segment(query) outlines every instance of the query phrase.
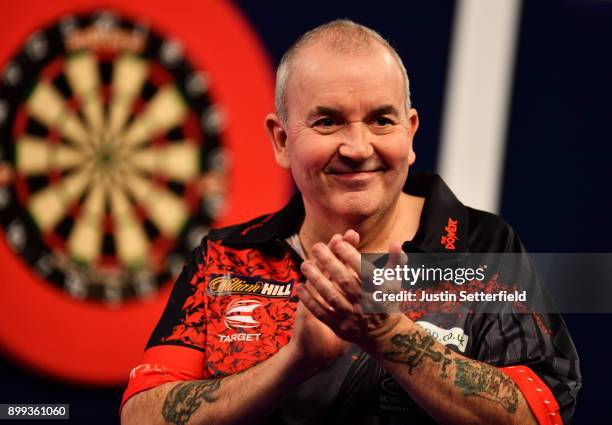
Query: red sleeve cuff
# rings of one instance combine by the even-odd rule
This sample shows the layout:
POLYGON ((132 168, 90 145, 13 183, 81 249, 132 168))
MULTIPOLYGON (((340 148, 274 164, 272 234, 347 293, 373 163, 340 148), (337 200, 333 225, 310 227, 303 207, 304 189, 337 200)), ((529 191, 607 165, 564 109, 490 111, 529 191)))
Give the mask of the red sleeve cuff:
POLYGON ((127 387, 123 395, 122 401, 119 413, 128 399, 138 393, 169 382, 203 379, 204 353, 198 350, 180 346, 167 345, 153 347, 145 351, 142 362, 137 366, 132 369, 127 387))
POLYGON ((513 366, 500 368, 500 370, 508 376, 519 388, 522 393, 539 425, 562 425, 562 419, 559 412, 559 406, 551 391, 545 383, 528 367, 520 366, 513 366))

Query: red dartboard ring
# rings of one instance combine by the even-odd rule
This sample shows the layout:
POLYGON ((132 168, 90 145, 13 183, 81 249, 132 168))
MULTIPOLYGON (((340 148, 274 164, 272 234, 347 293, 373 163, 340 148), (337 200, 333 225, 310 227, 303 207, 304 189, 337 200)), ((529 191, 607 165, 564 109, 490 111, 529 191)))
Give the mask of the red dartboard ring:
MULTIPOLYGON (((258 171, 267 163, 273 171, 271 151, 259 148, 256 157, 249 153, 247 162, 228 120, 245 110, 242 99, 225 96, 235 84, 236 57, 230 54, 205 57, 209 49, 189 50, 189 39, 193 34, 165 36, 158 30, 155 19, 129 18, 148 14, 123 6, 61 14, 59 18, 30 33, 3 63, 0 85, 0 223, 2 230, 0 261, 4 275, 0 289, 0 345, 30 367, 66 379, 94 383, 117 383, 125 380, 164 305, 172 279, 190 251, 210 227, 249 217, 231 212, 262 212, 279 206, 287 189, 285 174, 265 175, 258 171), (249 167, 250 186, 235 182, 236 176, 249 167), (252 187, 266 187, 268 200, 253 196, 252 187), (199 51, 200 59, 197 68, 188 58, 199 51)), ((198 5, 209 16, 207 25, 218 25, 234 39, 246 38, 251 47, 255 38, 237 12, 223 2, 208 2, 198 5)), ((251 109, 260 111, 259 121, 271 106, 270 73, 261 49, 248 49, 240 61, 252 61, 246 69, 263 68, 261 85, 269 90, 266 97, 249 98, 251 109)), ((261 124, 249 133, 262 133, 261 124)), ((204 35, 197 44, 206 43, 204 35)))

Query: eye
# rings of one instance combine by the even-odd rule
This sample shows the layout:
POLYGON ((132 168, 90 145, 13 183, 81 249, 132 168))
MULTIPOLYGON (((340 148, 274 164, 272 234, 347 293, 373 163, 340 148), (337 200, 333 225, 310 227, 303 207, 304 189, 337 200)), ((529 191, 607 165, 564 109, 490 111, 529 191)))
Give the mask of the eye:
POLYGON ((321 127, 328 128, 333 126, 337 123, 331 118, 329 117, 325 117, 316 121, 314 124, 315 127, 321 127))
POLYGON ((374 122, 375 125, 380 127, 384 127, 389 125, 393 125, 394 123, 392 120, 386 117, 378 117, 374 122))
POLYGON ((342 121, 336 118, 327 116, 328 117, 322 117, 316 120, 312 125, 315 130, 322 134, 330 134, 335 132, 342 127, 342 121))

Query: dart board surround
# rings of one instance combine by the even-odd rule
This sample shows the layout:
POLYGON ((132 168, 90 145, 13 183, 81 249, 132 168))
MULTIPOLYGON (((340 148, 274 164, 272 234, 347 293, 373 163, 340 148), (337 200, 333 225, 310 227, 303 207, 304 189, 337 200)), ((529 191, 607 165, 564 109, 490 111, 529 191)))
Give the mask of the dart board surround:
POLYGON ((287 175, 274 169, 272 155, 253 142, 262 131, 261 119, 272 106, 272 78, 267 57, 239 13, 224 2, 202 1, 199 17, 160 6, 144 14, 134 2, 123 2, 109 10, 62 13, 62 1, 55 3, 27 0, 38 5, 38 22, 52 22, 28 33, 2 61, 0 91, 0 269, 4 270, 0 294, 0 347, 34 370, 73 381, 103 384, 121 382, 139 358, 150 331, 165 305, 172 279, 181 268, 186 256, 211 226, 229 224, 279 207, 288 193, 287 175), (243 53, 239 58, 231 54, 232 48, 207 45, 221 29, 231 35, 232 45, 243 53), (250 70, 247 82, 236 79, 237 70, 250 70), (226 118, 245 116, 238 127, 226 118), (115 77, 122 72, 133 80, 115 77))

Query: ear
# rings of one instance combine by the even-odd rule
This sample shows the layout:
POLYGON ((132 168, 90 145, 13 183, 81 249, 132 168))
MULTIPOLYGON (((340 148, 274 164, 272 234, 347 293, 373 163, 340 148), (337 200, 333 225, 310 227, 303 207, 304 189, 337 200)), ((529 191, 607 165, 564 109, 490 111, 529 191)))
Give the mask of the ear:
POLYGON ((266 117, 264 122, 267 135, 272 143, 276 161, 283 169, 290 169, 290 161, 287 149, 287 134, 278 116, 274 113, 270 113, 266 117))
POLYGON ((419 119, 417 111, 413 108, 410 108, 407 112, 408 130, 408 134, 410 145, 409 161, 409 165, 413 165, 416 160, 416 155, 413 148, 413 143, 415 134, 419 126, 419 119))

